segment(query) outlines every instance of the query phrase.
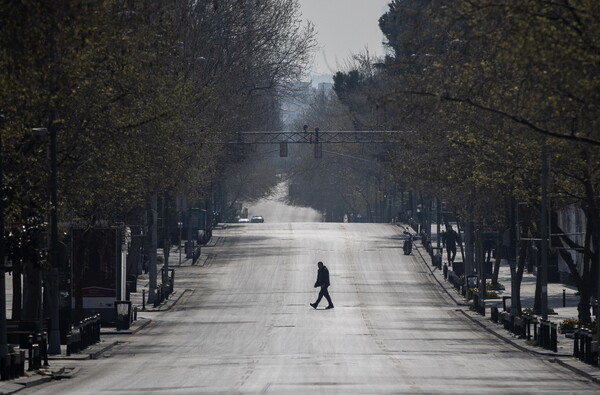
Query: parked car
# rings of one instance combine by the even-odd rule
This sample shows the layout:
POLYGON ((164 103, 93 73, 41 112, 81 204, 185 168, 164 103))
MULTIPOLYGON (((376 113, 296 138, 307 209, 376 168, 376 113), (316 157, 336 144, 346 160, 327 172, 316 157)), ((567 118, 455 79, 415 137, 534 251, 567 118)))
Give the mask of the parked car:
POLYGON ((246 218, 239 218, 238 221, 240 223, 249 223, 250 221, 250 219, 246 218))
POLYGON ((252 216, 250 222, 253 223, 262 223, 264 222, 264 218, 261 216, 252 216))

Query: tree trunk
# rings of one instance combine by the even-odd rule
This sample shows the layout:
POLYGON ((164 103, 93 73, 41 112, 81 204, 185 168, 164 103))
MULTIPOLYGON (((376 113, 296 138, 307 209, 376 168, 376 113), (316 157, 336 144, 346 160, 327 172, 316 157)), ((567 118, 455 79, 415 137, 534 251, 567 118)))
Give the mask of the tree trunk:
POLYGON ((589 287, 585 287, 579 291, 580 295, 580 299, 577 307, 578 313, 578 318, 581 323, 586 324, 591 322, 590 299, 591 293, 589 287))
POLYGON ((533 309, 535 314, 540 315, 542 308, 541 302, 541 298, 542 292, 541 294, 542 279, 540 274, 541 272, 541 254, 536 254, 536 286, 534 300, 534 305, 533 309))
POLYGON ((41 283, 41 269, 37 264, 30 262, 24 262, 23 275, 24 279, 23 286, 23 301, 22 320, 33 321, 39 320, 41 316, 41 302, 42 298, 41 283))
POLYGON ((156 297, 157 277, 157 208, 158 210, 157 194, 153 193, 150 199, 150 207, 149 214, 150 218, 149 225, 150 247, 149 253, 148 274, 149 280, 148 299, 148 303, 154 303, 156 297))
POLYGON ((498 280, 501 261, 501 255, 500 251, 502 243, 502 239, 501 234, 499 231, 498 234, 495 251, 495 261, 492 273, 492 277, 491 282, 494 285, 498 285, 498 280))
POLYGON ((12 311, 12 320, 20 320, 22 313, 22 262, 13 262, 12 282, 13 288, 12 311))
POLYGON ((517 315, 522 315, 522 307, 520 293, 520 288, 524 272, 526 257, 527 242, 522 240, 519 244, 519 256, 517 261, 510 261, 511 267, 511 310, 512 314, 517 315))

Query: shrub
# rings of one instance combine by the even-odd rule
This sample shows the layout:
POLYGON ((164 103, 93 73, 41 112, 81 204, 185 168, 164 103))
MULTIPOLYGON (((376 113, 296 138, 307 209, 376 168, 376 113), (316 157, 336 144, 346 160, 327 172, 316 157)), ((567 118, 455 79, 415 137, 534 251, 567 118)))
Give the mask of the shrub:
POLYGON ((492 290, 497 290, 495 291, 501 290, 505 290, 505 286, 503 284, 499 283, 494 284, 490 282, 491 283, 487 283, 486 288, 492 290))
POLYGON ((560 332, 560 333, 564 333, 573 331, 578 322, 576 319, 565 319, 559 324, 558 328, 560 332))

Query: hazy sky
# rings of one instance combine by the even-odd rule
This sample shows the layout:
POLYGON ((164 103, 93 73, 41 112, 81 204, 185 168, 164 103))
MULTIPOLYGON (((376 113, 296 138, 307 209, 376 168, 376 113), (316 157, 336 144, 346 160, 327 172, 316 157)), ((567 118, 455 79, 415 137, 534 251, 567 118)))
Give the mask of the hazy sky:
POLYGON ((313 69, 313 74, 333 74, 342 67, 352 54, 363 52, 366 46, 372 55, 383 55, 383 36, 378 25, 378 21, 388 8, 389 0, 299 0, 304 19, 312 22, 315 26, 319 48, 315 54, 313 69))

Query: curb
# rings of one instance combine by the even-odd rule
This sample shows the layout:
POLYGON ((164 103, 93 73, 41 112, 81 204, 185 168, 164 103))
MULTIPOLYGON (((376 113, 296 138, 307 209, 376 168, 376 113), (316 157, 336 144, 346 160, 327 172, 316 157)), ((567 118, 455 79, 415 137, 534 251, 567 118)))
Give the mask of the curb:
POLYGON ((65 371, 65 367, 62 367, 55 372, 50 371, 50 374, 46 375, 26 376, 16 379, 12 382, 2 382, 4 383, 0 389, 0 394, 13 394, 21 391, 25 389, 30 388, 44 384, 53 380, 58 377, 62 377, 65 371))
POLYGON ((69 356, 57 356, 47 358, 51 361, 77 361, 93 359, 97 359, 98 356, 112 348, 118 344, 123 343, 120 341, 112 341, 114 342, 109 342, 102 346, 95 346, 100 348, 96 351, 92 351, 76 353, 69 356))
MULTIPOLYGON (((174 290, 172 295, 176 295, 176 299, 169 299, 169 301, 172 300, 174 301, 171 303, 165 303, 159 307, 157 308, 148 309, 144 310, 140 310, 140 311, 148 313, 149 312, 159 312, 168 311, 172 309, 180 301, 182 297, 190 292, 193 292, 193 290, 187 288, 182 291, 178 293, 178 290, 174 290)), ((133 333, 137 333, 137 330, 133 332, 133 333)), ((142 328, 138 329, 139 330, 142 328)))
POLYGON ((114 347, 122 343, 121 341, 114 341, 103 348, 95 352, 90 353, 88 354, 89 358, 93 360, 98 359, 99 356, 108 351, 114 347))
POLYGON ((558 363, 560 365, 565 368, 570 370, 574 373, 581 375, 584 377, 597 384, 600 384, 600 377, 597 377, 590 374, 584 371, 583 371, 567 362, 568 361, 562 360, 563 359, 557 357, 552 360, 552 362, 558 363))

